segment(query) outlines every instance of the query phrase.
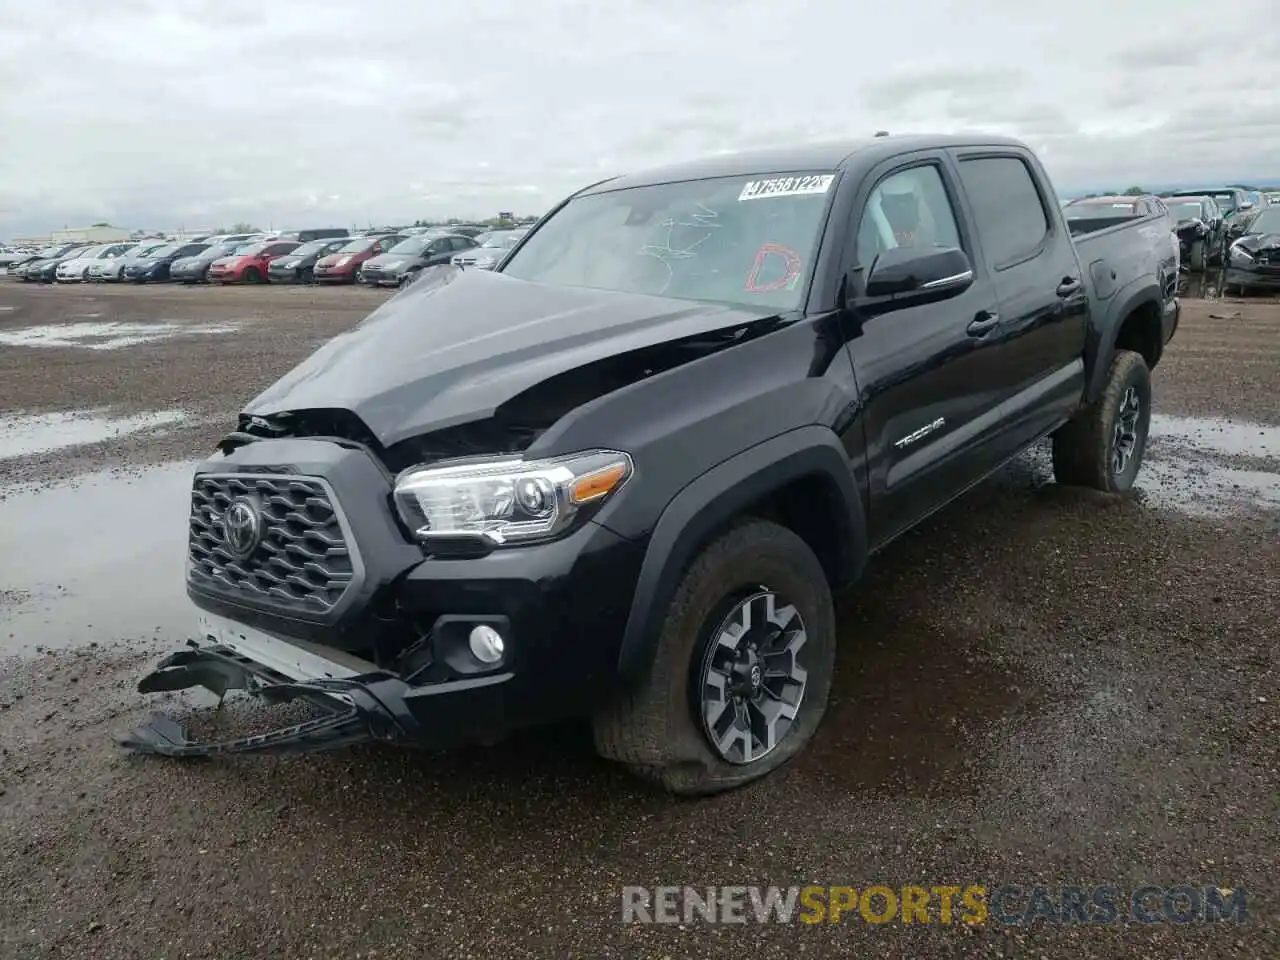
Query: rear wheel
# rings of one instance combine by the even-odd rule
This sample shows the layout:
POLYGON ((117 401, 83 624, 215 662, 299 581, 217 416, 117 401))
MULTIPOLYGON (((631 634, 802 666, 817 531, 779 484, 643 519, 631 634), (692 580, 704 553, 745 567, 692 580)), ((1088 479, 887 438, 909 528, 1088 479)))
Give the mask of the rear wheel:
POLYGON ((1083 486, 1107 492, 1127 491, 1132 488, 1141 465, 1148 436, 1151 411, 1151 393, 1150 374, 1143 357, 1134 351, 1118 350, 1112 362, 1106 386, 1098 400, 1083 409, 1053 435, 1053 460, 1055 477, 1060 484, 1083 486))
POLYGON ((686 572, 669 607, 649 672, 639 686, 610 705, 593 722, 598 753, 628 765, 637 774, 682 795, 711 794, 743 785, 768 774, 793 758, 811 739, 825 712, 834 668, 835 634, 833 605, 823 568, 807 544, 790 529, 755 519, 732 528, 702 551, 686 572))

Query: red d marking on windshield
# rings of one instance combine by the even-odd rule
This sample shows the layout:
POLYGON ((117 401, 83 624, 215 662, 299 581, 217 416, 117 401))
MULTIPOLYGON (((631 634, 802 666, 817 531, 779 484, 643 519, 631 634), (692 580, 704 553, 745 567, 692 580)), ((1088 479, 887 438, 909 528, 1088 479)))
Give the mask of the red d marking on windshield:
POLYGON ((801 269, 801 257, 790 248, 774 243, 766 243, 760 247, 755 256, 753 266, 746 280, 745 291, 751 293, 761 293, 783 289, 800 275, 801 269), (760 272, 771 255, 782 256, 786 262, 786 268, 783 276, 779 279, 763 284, 759 283, 760 272))

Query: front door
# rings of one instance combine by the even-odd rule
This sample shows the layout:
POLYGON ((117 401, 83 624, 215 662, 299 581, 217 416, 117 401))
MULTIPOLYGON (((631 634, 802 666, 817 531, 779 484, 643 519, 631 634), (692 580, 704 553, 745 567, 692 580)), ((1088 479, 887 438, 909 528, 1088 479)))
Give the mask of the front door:
POLYGON ((860 393, 860 423, 867 453, 870 539, 873 547, 883 544, 977 481, 989 467, 989 445, 999 406, 1011 387, 1002 368, 1002 332, 995 290, 971 230, 960 211, 953 171, 940 153, 899 158, 868 180, 871 185, 855 204, 854 287, 859 288, 880 252, 900 246, 960 247, 971 258, 974 274, 972 285, 951 298, 931 303, 909 305, 857 318, 857 333, 847 342, 860 393))

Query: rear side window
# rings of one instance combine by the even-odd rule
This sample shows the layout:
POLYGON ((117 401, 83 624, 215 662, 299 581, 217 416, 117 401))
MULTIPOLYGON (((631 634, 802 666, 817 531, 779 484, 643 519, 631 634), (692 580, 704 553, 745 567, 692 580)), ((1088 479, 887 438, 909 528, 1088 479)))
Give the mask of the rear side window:
POLYGON ((1023 160, 1015 157, 988 157, 960 161, 961 178, 969 197, 981 241, 990 262, 996 269, 1019 261, 1033 254, 1042 243, 1049 230, 1049 222, 1040 195, 1030 171, 1023 160))

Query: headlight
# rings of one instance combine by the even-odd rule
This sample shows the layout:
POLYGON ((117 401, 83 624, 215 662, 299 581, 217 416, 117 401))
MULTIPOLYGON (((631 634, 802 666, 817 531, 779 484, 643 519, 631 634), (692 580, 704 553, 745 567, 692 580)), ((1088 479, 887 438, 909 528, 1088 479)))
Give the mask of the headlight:
POLYGON ((334 265, 336 267, 342 267, 346 265, 351 262, 352 256, 344 256, 337 261, 334 265))
POLYGON ((1241 246, 1239 240, 1230 247, 1230 253, 1235 257, 1239 257, 1240 259, 1252 261, 1254 258, 1252 254, 1241 246))
POLYGON ((584 510, 592 510, 616 493, 633 473, 633 464, 627 453, 597 450, 547 460, 490 459, 439 467, 411 468, 401 473, 395 484, 395 501, 401 517, 418 540, 482 538, 494 545, 526 543, 554 538, 569 529, 584 510))
POLYGON ((396 260, 398 261, 393 261, 382 264, 383 269, 388 270, 395 270, 401 268, 404 264, 404 260, 396 260))
POLYGON ((489 256, 476 259, 475 264, 477 267, 486 268, 492 267, 496 262, 496 258, 489 256))

